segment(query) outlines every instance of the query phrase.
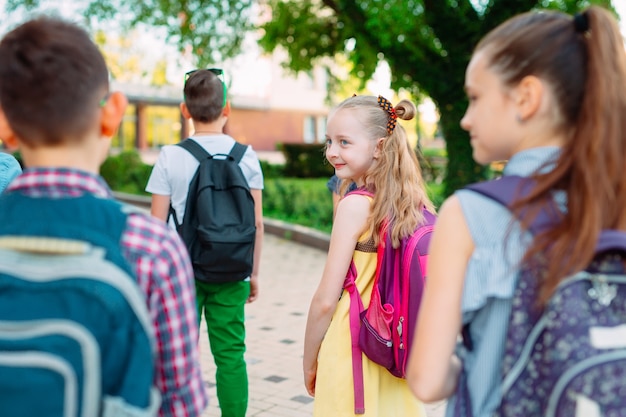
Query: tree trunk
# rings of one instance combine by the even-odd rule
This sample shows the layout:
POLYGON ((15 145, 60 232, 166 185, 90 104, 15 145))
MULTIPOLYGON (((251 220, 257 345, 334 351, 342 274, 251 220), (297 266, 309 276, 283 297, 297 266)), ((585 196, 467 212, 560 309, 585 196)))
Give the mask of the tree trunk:
POLYGON ((441 117, 440 121, 441 129, 445 139, 448 158, 445 182, 445 190, 446 196, 450 195, 456 190, 468 184, 485 179, 487 169, 479 165, 473 160, 471 147, 468 133, 461 128, 460 123, 465 111, 465 106, 466 100, 460 98, 450 104, 445 104, 445 111, 441 111, 441 117))

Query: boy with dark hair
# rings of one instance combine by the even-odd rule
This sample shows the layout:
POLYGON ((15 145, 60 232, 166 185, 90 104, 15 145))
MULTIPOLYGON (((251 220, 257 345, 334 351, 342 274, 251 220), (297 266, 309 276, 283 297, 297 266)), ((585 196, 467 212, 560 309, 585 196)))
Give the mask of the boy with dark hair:
MULTIPOLYGON (((258 293, 258 275, 263 233, 262 200, 263 177, 258 157, 251 147, 247 146, 238 164, 237 174, 243 175, 252 199, 250 221, 257 230, 252 235, 253 250, 251 272, 235 277, 228 277, 209 282, 201 265, 196 262, 192 251, 196 281, 198 320, 204 310, 211 349, 217 369, 216 374, 217 395, 222 417, 245 417, 248 400, 248 382, 246 364, 244 359, 245 345, 244 304, 256 300, 258 293)), ((183 117, 193 120, 194 134, 184 142, 193 141, 193 146, 199 145, 207 152, 217 158, 222 158, 240 145, 231 137, 222 132, 231 110, 225 83, 221 78, 222 69, 201 69, 187 73, 184 89, 184 101, 180 106, 183 117)), ((152 214, 167 222, 171 210, 175 216, 171 216, 170 225, 181 224, 192 220, 184 218, 192 205, 187 202, 188 192, 194 176, 200 165, 199 160, 181 146, 169 145, 162 148, 146 188, 152 195, 152 214)), ((244 211, 244 207, 232 207, 234 212, 244 211)), ((219 178, 227 175, 224 170, 216 173, 219 178)), ((230 208, 218 207, 222 212, 230 208)))
MULTIPOLYGON (((161 400, 159 415, 187 417, 200 415, 208 400, 201 377, 197 339, 197 328, 192 270, 187 253, 178 235, 150 216, 113 202, 111 191, 97 172, 107 155, 111 139, 119 126, 128 102, 121 92, 109 92, 108 71, 103 57, 85 30, 76 25, 56 18, 41 17, 22 24, 6 35, 0 43, 0 138, 10 145, 19 146, 26 168, 7 189, 0 204, 1 214, 12 213, 12 217, 3 217, 0 239, 24 234, 25 227, 36 236, 65 237, 67 233, 93 238, 95 247, 122 212, 119 231, 105 256, 113 259, 134 278, 138 303, 146 312, 144 322, 154 338, 155 361, 153 382, 160 392, 161 400), (14 207, 16 201, 35 215, 25 221, 14 207), (47 218, 37 210, 41 207, 61 207, 65 209, 49 212, 47 218), (104 218, 101 213, 113 214, 104 218)), ((121 366, 116 362, 119 352, 115 343, 112 348, 101 352, 102 381, 96 381, 104 396, 103 414, 120 414, 107 407, 107 400, 116 395, 104 389, 121 390, 123 381, 129 381, 127 388, 130 392, 142 375, 133 374, 127 358, 121 358, 121 366), (125 375, 112 382, 104 377, 112 365, 119 367, 125 375)), ((57 263, 56 268, 66 275, 76 265, 57 263)), ((111 298, 101 295, 102 304, 111 303, 111 298)), ((58 291, 54 297, 63 299, 65 291, 58 291)), ((151 368, 149 354, 142 360, 151 368)), ((135 410, 126 415, 147 415, 135 410)), ((112 407, 125 407, 118 401, 112 407)), ((85 393, 82 406, 89 397, 85 393)), ((84 372, 95 370, 88 366, 84 372)), ((32 407, 25 403, 20 408, 32 407)))

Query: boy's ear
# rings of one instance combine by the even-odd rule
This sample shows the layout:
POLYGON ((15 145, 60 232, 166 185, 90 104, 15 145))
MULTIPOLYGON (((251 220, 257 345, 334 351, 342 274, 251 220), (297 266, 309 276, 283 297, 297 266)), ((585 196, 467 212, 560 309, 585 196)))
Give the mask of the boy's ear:
POLYGON ((180 110, 183 117, 187 120, 191 119, 191 115, 186 104, 183 102, 181 103, 180 104, 180 110))
POLYGON ((111 93, 101 111, 101 134, 105 137, 113 137, 120 125, 126 108, 128 104, 128 101, 124 94, 120 92, 111 93))
POLYGON ((231 106, 230 101, 227 101, 226 104, 223 109, 222 114, 225 117, 229 117, 231 113, 231 106))
POLYGON ((10 149, 17 149, 18 145, 17 139, 12 129, 9 124, 5 114, 0 106, 0 138, 5 145, 10 149))

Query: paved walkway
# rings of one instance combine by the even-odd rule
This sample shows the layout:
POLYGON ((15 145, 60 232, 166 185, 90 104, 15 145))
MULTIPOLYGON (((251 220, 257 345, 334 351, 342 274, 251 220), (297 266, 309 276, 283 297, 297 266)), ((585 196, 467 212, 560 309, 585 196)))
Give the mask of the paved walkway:
MULTIPOLYGON (((259 299, 246 307, 247 349, 246 359, 248 364, 250 399, 247 417, 307 417, 312 415, 313 402, 304 389, 301 367, 305 323, 310 300, 324 267, 326 252, 266 233, 263 250, 259 299)), ((215 369, 207 340, 206 327, 201 330, 201 356, 204 379, 210 394, 210 404, 202 417, 221 417, 215 391, 215 369)), ((428 417, 443 417, 445 406, 444 402, 427 406, 428 417)))

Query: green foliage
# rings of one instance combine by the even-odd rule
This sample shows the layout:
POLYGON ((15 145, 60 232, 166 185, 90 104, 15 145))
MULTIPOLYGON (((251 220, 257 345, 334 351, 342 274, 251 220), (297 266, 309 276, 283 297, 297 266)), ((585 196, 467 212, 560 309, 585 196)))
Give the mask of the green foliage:
POLYGON ((273 178, 265 181, 265 187, 263 193, 263 202, 264 216, 302 225, 326 232, 331 232, 333 211, 332 204, 332 197, 326 186, 327 178, 308 179, 296 178, 273 178))
POLYGON ((17 151, 16 151, 12 153, 12 155, 18 162, 22 168, 23 169, 24 169, 24 165, 23 160, 21 154, 21 152, 17 151))
POLYGON ((423 178, 428 183, 437 185, 438 189, 445 189, 440 187, 443 183, 443 179, 445 174, 447 163, 446 151, 443 149, 425 149, 424 152, 418 152, 417 154, 423 178))
POLYGON ((284 175, 288 177, 316 178, 321 177, 328 178, 334 174, 334 169, 327 161, 324 154, 325 145, 321 144, 283 144, 279 147, 285 157, 284 175))
POLYGON ((264 179, 275 178, 280 178, 284 176, 284 164, 272 164, 267 161, 261 160, 260 162, 263 175, 264 179))
MULTIPOLYGON (((447 166, 446 194, 466 184, 486 177, 489 171, 473 162, 467 135, 458 125, 467 103, 463 88, 464 72, 475 44, 486 32, 513 15, 536 8, 550 8, 572 13, 594 3, 612 9, 612 0, 374 0, 368 1, 346 0, 268 0, 260 5, 252 0, 86 0, 84 14, 87 19, 113 20, 131 27, 142 24, 165 29, 168 39, 177 43, 180 50, 193 57, 200 67, 237 55, 247 32, 254 28, 250 18, 262 8, 271 7, 271 19, 263 19, 261 46, 268 52, 280 46, 288 52, 286 66, 295 71, 307 71, 327 58, 348 57, 352 75, 363 80, 370 79, 379 61, 385 60, 392 70, 392 88, 404 88, 416 97, 424 92, 433 99, 440 111, 442 128, 450 160, 447 166)), ((7 0, 5 10, 10 12, 20 9, 33 10, 47 0, 7 0)))
POLYGON ((441 113, 441 125, 450 159, 447 165, 445 194, 449 194, 468 183, 485 178, 489 171, 474 162, 467 134, 458 126, 467 103, 463 87, 465 70, 475 44, 488 31, 511 16, 537 7, 557 9, 572 13, 592 3, 610 6, 610 0, 496 0, 477 2, 473 0, 374 0, 366 2, 353 0, 317 1, 304 2, 299 0, 269 0, 273 11, 272 19, 262 26, 264 33, 261 44, 267 52, 279 46, 286 49, 289 56, 287 63, 290 68, 297 71, 310 69, 312 65, 326 58, 332 58, 344 53, 352 63, 352 74, 369 80, 380 60, 386 60, 392 70, 392 88, 397 89, 404 88, 414 94, 424 92, 432 98, 441 113))
POLYGON ((143 195, 149 195, 144 190, 153 167, 147 164, 143 163, 137 151, 124 151, 117 155, 108 157, 102 165, 100 169, 100 174, 105 180, 111 189, 122 192, 143 195))
MULTIPOLYGON (((327 179, 323 178, 313 179, 291 178, 274 178, 266 181, 263 193, 264 216, 310 227, 328 233, 332 230, 332 197, 326 185, 327 179)), ((429 195, 436 207, 440 207, 444 200, 444 184, 429 183, 427 186, 429 195)))
MULTIPOLYGON (((125 29, 144 25, 161 28, 169 41, 176 42, 180 51, 193 58, 198 67, 207 66, 238 54, 241 50, 242 42, 248 31, 254 28, 250 18, 257 13, 253 0, 85 0, 83 14, 87 20, 114 21, 125 29)), ((20 9, 31 11, 46 3, 46 0, 6 0, 6 11, 11 12, 20 9)))
MULTIPOLYGON (((328 177, 320 178, 281 178, 278 174, 282 169, 282 165, 273 165, 262 162, 265 180, 263 195, 263 204, 264 216, 312 228, 329 233, 332 227, 332 198, 327 186, 328 177)), ((117 155, 109 156, 101 167, 100 173, 111 188, 116 191, 140 195, 149 195, 144 190, 153 167, 143 163, 136 151, 125 151, 117 155)), ((443 184, 428 183, 429 195, 438 208, 444 200, 443 184)))
POLYGON ((435 206, 436 209, 440 208, 444 201, 446 197, 445 192, 445 185, 442 183, 434 183, 430 182, 426 184, 429 197, 435 206))

